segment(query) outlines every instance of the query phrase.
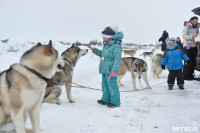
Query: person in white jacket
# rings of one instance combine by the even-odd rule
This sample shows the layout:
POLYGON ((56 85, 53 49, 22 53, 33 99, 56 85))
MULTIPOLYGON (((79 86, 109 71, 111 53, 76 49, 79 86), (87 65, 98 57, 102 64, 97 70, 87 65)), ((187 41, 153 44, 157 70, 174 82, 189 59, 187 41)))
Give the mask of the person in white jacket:
POLYGON ((193 17, 187 22, 187 21, 184 23, 183 36, 182 36, 184 40, 183 45, 185 53, 186 53, 190 60, 190 65, 189 65, 186 63, 184 63, 184 67, 183 71, 184 75, 184 80, 192 80, 196 79, 194 77, 194 72, 196 65, 197 48, 195 41, 195 37, 197 37, 199 33, 199 28, 198 17, 195 16, 193 17))

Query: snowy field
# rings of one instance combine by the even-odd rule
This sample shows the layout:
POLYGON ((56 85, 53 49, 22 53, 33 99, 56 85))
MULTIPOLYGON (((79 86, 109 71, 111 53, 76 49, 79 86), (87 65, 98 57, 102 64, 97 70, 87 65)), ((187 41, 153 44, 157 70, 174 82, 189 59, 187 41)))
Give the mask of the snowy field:
MULTIPOLYGON (((147 57, 146 61, 148 65, 148 80, 153 90, 145 90, 133 91, 132 85, 130 72, 120 81, 126 86, 120 87, 120 91, 132 91, 130 92, 121 92, 121 107, 117 108, 109 108, 105 106, 97 104, 97 100, 101 98, 103 92, 84 88, 72 88, 72 98, 77 102, 73 103, 69 103, 66 96, 66 92, 64 86, 62 88, 61 105, 45 103, 42 105, 41 118, 41 125, 42 133, 117 133, 160 133, 183 132, 185 133, 194 132, 200 133, 200 81, 185 81, 185 90, 179 90, 176 84, 171 92, 167 88, 167 81, 168 71, 166 70, 162 72, 159 79, 154 79, 151 70, 151 60, 147 57), (178 130, 179 127, 190 128, 191 131, 184 131, 178 130)), ((98 72, 98 68, 99 62, 98 57, 94 55, 90 50, 88 54, 80 58, 74 70, 73 82, 81 85, 98 89, 101 89, 101 76, 98 72)), ((7 44, 0 44, 0 59, 1 63, 0 67, 0 71, 8 69, 11 64, 18 63, 22 54, 34 44, 11 42, 7 44)), ((53 44, 60 54, 70 46, 68 45, 63 45, 57 42, 53 44)), ((142 58, 140 54, 147 51, 149 52, 153 49, 139 49, 134 57, 142 58)), ((140 89, 147 87, 143 80, 141 80, 141 87, 137 78, 137 87, 140 89)), ((31 127, 30 121, 27 121, 26 127, 31 127)), ((161 51, 157 49, 155 53, 161 53, 161 51)), ((87 47, 82 46, 81 49, 87 49, 87 47)), ((200 73, 196 71, 197 77, 200 73)), ((124 54, 123 57, 127 57, 124 54)))

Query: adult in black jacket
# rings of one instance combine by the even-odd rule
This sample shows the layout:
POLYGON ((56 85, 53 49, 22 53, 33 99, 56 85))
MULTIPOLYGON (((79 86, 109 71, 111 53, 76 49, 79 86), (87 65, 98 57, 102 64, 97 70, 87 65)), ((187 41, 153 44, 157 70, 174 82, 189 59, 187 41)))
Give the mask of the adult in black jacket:
POLYGON ((176 43, 177 43, 179 47, 183 49, 183 44, 178 36, 176 39, 176 43))
POLYGON ((163 53, 166 49, 166 39, 169 37, 167 32, 168 31, 164 30, 162 35, 159 39, 158 41, 160 41, 158 42, 162 41, 161 51, 163 51, 163 53))

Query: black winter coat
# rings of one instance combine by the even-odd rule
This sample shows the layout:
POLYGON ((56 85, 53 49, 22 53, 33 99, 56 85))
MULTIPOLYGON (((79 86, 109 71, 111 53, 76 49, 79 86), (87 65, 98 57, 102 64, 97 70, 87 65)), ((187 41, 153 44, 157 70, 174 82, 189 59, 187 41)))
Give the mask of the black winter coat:
POLYGON ((166 39, 169 37, 167 32, 164 32, 161 37, 160 37, 158 41, 160 41, 158 42, 162 41, 161 51, 165 51, 166 49, 166 39))
POLYGON ((167 32, 164 32, 161 37, 160 37, 158 41, 160 41, 158 42, 162 41, 162 43, 166 42, 166 39, 169 37, 167 32))
POLYGON ((177 43, 179 47, 183 49, 183 43, 179 42, 175 42, 177 43))

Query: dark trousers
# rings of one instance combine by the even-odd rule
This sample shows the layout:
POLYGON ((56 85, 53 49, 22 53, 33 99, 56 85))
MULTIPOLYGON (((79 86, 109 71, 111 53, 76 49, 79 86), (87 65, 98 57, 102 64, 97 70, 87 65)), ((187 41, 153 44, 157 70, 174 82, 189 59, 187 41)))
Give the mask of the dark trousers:
POLYGON ((170 70, 169 72, 168 79, 167 83, 170 85, 174 85, 175 79, 177 76, 177 84, 179 85, 183 85, 184 83, 184 81, 182 69, 178 69, 180 70, 170 70))
POLYGON ((161 51, 165 51, 166 49, 166 42, 163 42, 161 47, 161 51))
POLYGON ((184 75, 184 79, 191 79, 195 77, 193 76, 196 65, 196 60, 197 52, 197 48, 196 47, 192 48, 192 46, 190 49, 186 49, 184 46, 184 50, 190 61, 190 64, 188 65, 187 66, 184 62, 184 67, 183 71, 184 75))

